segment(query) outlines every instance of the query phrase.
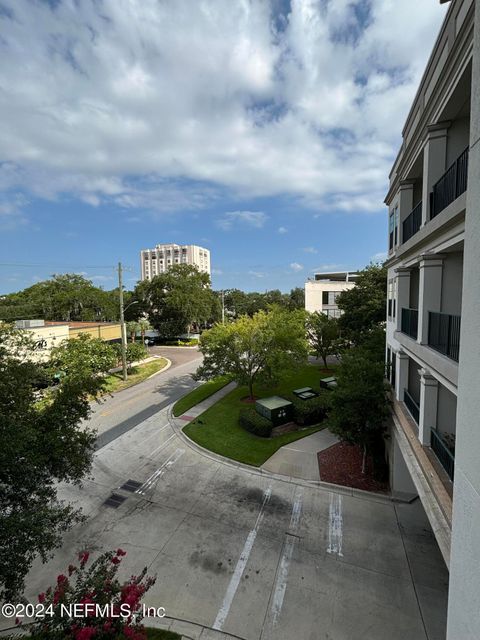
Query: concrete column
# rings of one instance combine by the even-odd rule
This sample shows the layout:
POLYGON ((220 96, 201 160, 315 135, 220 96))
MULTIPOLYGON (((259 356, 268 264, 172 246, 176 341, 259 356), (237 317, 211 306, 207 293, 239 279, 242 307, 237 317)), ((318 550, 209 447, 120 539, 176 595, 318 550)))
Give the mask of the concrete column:
POLYGON ((395 395, 397 400, 402 401, 404 400, 404 389, 408 387, 409 358, 406 353, 400 350, 396 355, 396 382, 395 395))
POLYGON ((403 242, 403 222, 413 210, 413 194, 414 184, 408 181, 403 181, 400 183, 399 194, 399 231, 398 229, 399 238, 398 242, 401 246, 403 242))
POLYGON ((422 213, 422 227, 430 220, 430 194, 434 185, 446 171, 447 153, 447 142, 448 128, 451 122, 441 122, 427 127, 427 134, 424 148, 423 165, 422 213))
POLYGON ((430 373, 427 369, 420 369, 420 404, 419 427, 418 437, 422 445, 430 445, 430 429, 436 426, 438 397, 438 382, 430 373))
POLYGON ((397 287, 396 288, 397 295, 396 302, 396 330, 401 331, 401 322, 402 308, 409 308, 410 290, 410 270, 405 268, 399 268, 395 270, 397 287))
POLYGON ((463 295, 459 369, 453 514, 447 632, 447 640, 477 640, 479 636, 480 620, 480 469, 479 461, 480 445, 479 415, 480 411, 479 374, 480 334, 480 282, 478 276, 478 266, 480 258, 480 0, 476 0, 472 73, 470 149, 466 214, 465 219, 464 274, 463 290, 469 295, 463 295))
POLYGON ((395 436, 391 438, 391 445, 389 451, 390 483, 392 494, 395 498, 405 500, 413 500, 418 494, 416 488, 412 480, 410 473, 406 464, 395 436))
POLYGON ((429 311, 436 312, 440 312, 441 308, 442 279, 444 254, 430 255, 426 254, 421 257, 419 265, 419 293, 418 316, 418 331, 417 342, 421 344, 428 344, 428 315, 429 311))

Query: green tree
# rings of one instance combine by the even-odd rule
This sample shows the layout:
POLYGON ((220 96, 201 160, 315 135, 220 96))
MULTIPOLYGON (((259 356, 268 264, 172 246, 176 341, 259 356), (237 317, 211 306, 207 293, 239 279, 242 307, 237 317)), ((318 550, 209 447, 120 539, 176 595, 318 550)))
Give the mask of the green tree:
POLYGON ((338 321, 334 318, 330 318, 325 314, 317 312, 307 314, 306 324, 307 334, 310 343, 316 354, 317 358, 322 357, 325 368, 328 368, 327 357, 336 353, 338 349, 339 330, 338 325, 338 321))
POLYGON ((126 322, 126 331, 128 335, 130 335, 131 342, 135 344, 136 334, 140 328, 140 324, 138 321, 134 320, 129 320, 131 321, 126 322))
POLYGON ((247 384, 250 397, 253 398, 253 386, 255 382, 276 380, 285 372, 305 361, 308 353, 304 324, 304 314, 300 312, 289 312, 274 306, 269 312, 261 311, 251 317, 246 315, 229 324, 217 324, 211 329, 203 333, 200 339, 200 349, 204 357, 203 363, 194 376, 198 379, 209 379, 222 375, 227 375, 240 384, 247 384))
POLYGON ((108 292, 93 285, 91 281, 78 274, 59 274, 49 279, 38 283, 22 291, 4 297, 0 306, 0 317, 10 319, 31 318, 38 317, 46 320, 63 321, 113 321, 118 320, 119 314, 118 293, 108 292))
POLYGON ((356 286, 351 289, 344 291, 338 296, 337 301, 338 307, 344 312, 339 320, 340 328, 344 336, 356 344, 360 343, 365 334, 376 327, 384 325, 386 316, 387 286, 387 268, 379 264, 371 264, 359 272, 359 276, 356 282, 356 286))
POLYGON ((0 432, 2 444, 0 448, 0 582, 0 598, 13 598, 22 592, 25 576, 37 554, 45 561, 50 555, 51 550, 60 544, 63 532, 80 520, 80 513, 71 506, 58 500, 56 487, 59 482, 78 483, 90 469, 96 434, 79 422, 88 418, 90 411, 90 397, 96 395, 103 386, 102 377, 92 372, 105 367, 97 362, 87 366, 75 367, 64 361, 65 374, 53 391, 48 392, 47 398, 40 403, 36 386, 39 377, 43 376, 44 365, 34 361, 35 351, 30 337, 4 324, 0 324, 0 432))
POLYGON ((75 377, 81 374, 87 377, 91 375, 105 374, 116 364, 117 358, 116 352, 114 347, 98 338, 93 338, 87 334, 74 339, 65 341, 58 346, 53 348, 50 356, 49 367, 52 371, 61 372, 66 375, 75 377))
POLYGON ((373 452, 382 441, 382 437, 386 429, 385 421, 389 413, 389 407, 384 380, 385 368, 383 360, 375 359, 374 354, 370 349, 364 346, 350 348, 343 356, 341 365, 337 371, 337 387, 333 392, 331 398, 331 407, 329 415, 329 429, 345 442, 360 445, 363 451, 362 473, 365 472, 367 455, 373 452))
POLYGON ((305 291, 303 287, 296 287, 290 291, 290 293, 288 296, 288 306, 291 310, 298 309, 305 309, 305 291))
POLYGON ((130 343, 127 345, 126 354, 127 365, 129 369, 133 362, 137 362, 145 359, 147 355, 147 351, 144 345, 140 343, 130 343))
POLYGON ((138 322, 139 328, 141 333, 141 337, 142 343, 144 343, 146 331, 150 331, 152 327, 148 319, 144 318, 140 318, 138 322))
POLYGON ((142 306, 147 312, 150 323, 163 337, 172 338, 186 332, 190 333, 193 328, 197 329, 214 319, 218 319, 220 312, 220 304, 218 298, 210 288, 210 278, 208 274, 201 272, 194 266, 185 264, 173 265, 167 272, 154 277, 151 281, 144 281, 138 284, 135 293, 135 297, 142 301, 142 306))

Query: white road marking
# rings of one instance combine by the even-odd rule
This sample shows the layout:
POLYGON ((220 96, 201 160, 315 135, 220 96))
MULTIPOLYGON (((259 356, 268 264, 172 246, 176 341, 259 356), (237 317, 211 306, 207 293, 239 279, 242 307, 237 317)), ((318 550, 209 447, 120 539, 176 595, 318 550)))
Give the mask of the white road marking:
POLYGON ((271 496, 272 490, 270 485, 264 492, 262 505, 253 528, 249 533, 237 563, 220 608, 213 624, 213 629, 218 630, 222 629, 230 609, 234 597, 238 587, 256 538, 258 530, 263 519, 264 509, 271 496))
POLYGON ((342 494, 336 494, 330 493, 329 520, 329 542, 327 550, 328 553, 335 554, 341 557, 343 556, 342 550, 343 536, 342 498, 342 494))
POLYGON ((152 455, 165 448, 169 441, 173 439, 176 435, 174 432, 171 436, 155 449, 148 453, 149 457, 153 456, 152 455))
POLYGON ((164 464, 160 467, 137 489, 135 493, 139 494, 144 495, 147 490, 152 487, 153 483, 159 479, 166 469, 170 468, 184 453, 184 449, 177 449, 167 460, 164 464))
MULTIPOLYGON (((286 590, 289 568, 297 538, 287 535, 277 575, 271 609, 272 617, 272 626, 273 628, 276 624, 281 611, 286 590)), ((298 528, 301 514, 303 498, 301 493, 295 500, 293 505, 289 529, 288 533, 294 534, 298 528)))

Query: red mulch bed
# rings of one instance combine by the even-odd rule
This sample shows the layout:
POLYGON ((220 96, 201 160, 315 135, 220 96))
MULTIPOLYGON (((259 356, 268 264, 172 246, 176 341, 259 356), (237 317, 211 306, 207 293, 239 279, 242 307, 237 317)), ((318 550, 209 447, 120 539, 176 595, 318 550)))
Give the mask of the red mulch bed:
POLYGON ((242 397, 240 400, 242 403, 251 404, 255 403, 258 398, 256 397, 251 398, 250 396, 244 396, 246 397, 242 397))
POLYGON ((371 459, 367 459, 367 466, 365 474, 362 474, 362 449, 358 446, 340 442, 317 454, 318 458, 320 477, 322 481, 355 488, 367 491, 387 493, 389 489, 388 483, 378 481, 373 476, 371 459))

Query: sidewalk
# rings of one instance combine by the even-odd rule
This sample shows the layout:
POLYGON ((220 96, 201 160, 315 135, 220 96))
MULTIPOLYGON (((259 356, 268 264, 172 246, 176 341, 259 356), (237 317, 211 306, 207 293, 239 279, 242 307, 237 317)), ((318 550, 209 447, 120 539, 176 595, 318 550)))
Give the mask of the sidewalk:
POLYGON ((196 418, 217 402, 219 400, 236 388, 237 383, 233 382, 232 381, 218 391, 191 408, 186 412, 176 418, 185 422, 189 422, 196 418))

